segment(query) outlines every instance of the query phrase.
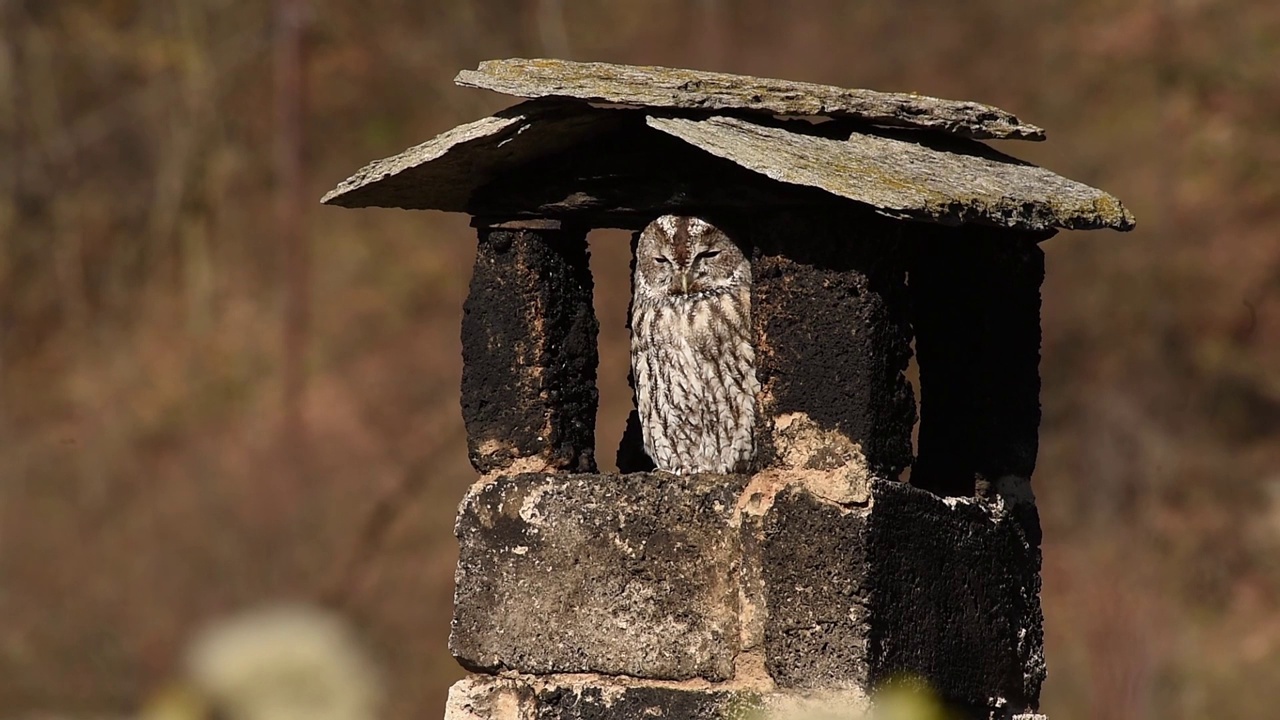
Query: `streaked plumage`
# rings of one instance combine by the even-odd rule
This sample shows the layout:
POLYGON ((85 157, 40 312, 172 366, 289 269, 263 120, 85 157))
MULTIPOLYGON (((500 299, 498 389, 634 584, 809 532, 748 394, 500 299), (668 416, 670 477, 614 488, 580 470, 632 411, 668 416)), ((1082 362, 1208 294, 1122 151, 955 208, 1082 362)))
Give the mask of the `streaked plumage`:
POLYGON ((751 318, 751 269, 741 250, 720 229, 699 218, 666 215, 652 222, 642 231, 637 243, 633 301, 631 359, 645 449, 659 469, 676 473, 745 471, 752 457, 757 384, 751 318))

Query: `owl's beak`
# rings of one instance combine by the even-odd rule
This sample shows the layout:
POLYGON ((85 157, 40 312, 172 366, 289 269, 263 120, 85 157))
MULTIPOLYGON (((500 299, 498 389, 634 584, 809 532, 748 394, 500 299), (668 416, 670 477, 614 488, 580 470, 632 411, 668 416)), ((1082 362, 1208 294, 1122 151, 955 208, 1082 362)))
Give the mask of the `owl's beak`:
POLYGON ((669 292, 673 294, 688 294, 694 278, 692 271, 683 271, 677 268, 669 286, 669 292))

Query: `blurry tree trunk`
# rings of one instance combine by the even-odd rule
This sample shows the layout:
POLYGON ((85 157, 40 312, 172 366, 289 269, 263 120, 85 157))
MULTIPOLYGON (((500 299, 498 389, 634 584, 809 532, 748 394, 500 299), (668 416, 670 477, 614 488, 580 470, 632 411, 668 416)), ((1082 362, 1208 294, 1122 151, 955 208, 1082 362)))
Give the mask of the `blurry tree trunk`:
POLYGON ((17 210, 17 200, 20 187, 21 159, 23 144, 20 138, 18 71, 18 36, 19 8, 16 3, 0 0, 0 175, 0 192, 4 193, 0 200, 0 444, 7 438, 6 385, 7 330, 12 324, 11 297, 12 289, 9 277, 12 248, 7 245, 12 231, 7 223, 17 224, 13 217, 17 210))
POLYGON ((725 10, 729 0, 698 0, 697 7, 698 17, 694 27, 700 30, 696 33, 693 41, 696 47, 695 59, 699 69, 706 69, 722 71, 728 69, 729 62, 727 56, 729 26, 730 13, 725 10))
MULTIPOLYGON (((0 0, 0 144, 0 171, 3 175, 5 197, 0 201, 7 204, 14 202, 20 185, 20 156, 23 145, 20 138, 19 123, 18 51, 20 11, 17 3, 0 0)), ((0 216, 0 221, 9 216, 0 216)))
POLYGON ((1182 152, 1188 134, 1183 95, 1184 91, 1181 63, 1183 56, 1178 11, 1174 0, 1156 0, 1156 41, 1153 45, 1156 53, 1153 64, 1157 77, 1157 88, 1161 95, 1156 107, 1162 109, 1162 128, 1164 151, 1162 155, 1164 166, 1159 175, 1161 179, 1161 195, 1165 204, 1163 219, 1174 230, 1187 227, 1187 221, 1179 195, 1179 182, 1182 176, 1182 152))
POLYGON ((303 406, 306 383, 306 354, 309 324, 310 257, 306 227, 304 168, 305 63, 304 38, 306 19, 306 0, 275 0, 275 90, 277 229, 283 251, 284 297, 283 360, 284 410, 282 436, 284 459, 290 470, 293 491, 299 488, 307 455, 307 436, 303 406))
POLYGON ((572 53, 565 20, 563 0, 533 0, 533 18, 542 55, 562 59, 569 59, 572 53))

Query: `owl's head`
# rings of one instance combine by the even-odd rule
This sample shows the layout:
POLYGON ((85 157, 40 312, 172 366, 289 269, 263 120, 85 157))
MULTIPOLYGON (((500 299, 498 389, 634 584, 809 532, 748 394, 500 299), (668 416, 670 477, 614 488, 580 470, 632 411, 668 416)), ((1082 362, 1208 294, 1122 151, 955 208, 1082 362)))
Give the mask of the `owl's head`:
POLYGON ((727 290, 751 284, 750 265, 740 249, 723 231, 701 218, 688 216, 664 215, 653 221, 641 231, 636 251, 635 292, 638 297, 659 298, 727 290))

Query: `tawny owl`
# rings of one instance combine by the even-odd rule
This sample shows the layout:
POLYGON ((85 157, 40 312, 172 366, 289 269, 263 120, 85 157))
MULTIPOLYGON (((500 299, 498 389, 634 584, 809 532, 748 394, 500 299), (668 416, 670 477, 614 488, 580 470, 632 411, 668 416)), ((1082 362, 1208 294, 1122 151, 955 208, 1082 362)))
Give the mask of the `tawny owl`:
POLYGON ((751 269, 743 253, 724 232, 700 218, 665 215, 644 227, 637 242, 632 311, 631 361, 645 449, 658 469, 676 473, 745 471, 752 457, 757 384, 751 315, 751 269))

